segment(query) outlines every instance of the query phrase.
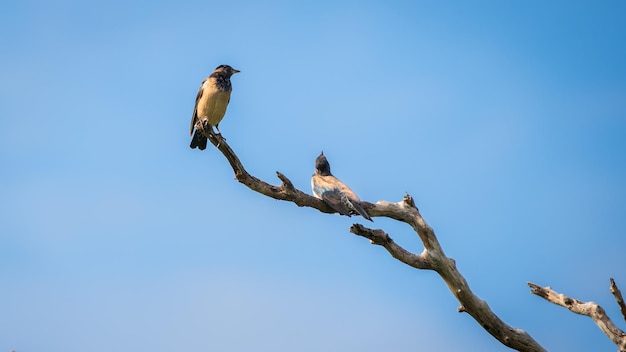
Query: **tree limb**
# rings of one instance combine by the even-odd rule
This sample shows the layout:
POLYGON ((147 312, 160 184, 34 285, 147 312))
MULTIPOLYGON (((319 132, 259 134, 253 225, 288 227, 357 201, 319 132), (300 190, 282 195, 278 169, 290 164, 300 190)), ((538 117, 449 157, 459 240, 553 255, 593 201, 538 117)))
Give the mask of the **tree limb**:
POLYGON ((610 291, 614 296, 624 319, 626 322, 626 305, 622 296, 621 292, 618 288, 613 278, 610 278, 610 291))
MULTIPOLYGON (((435 235, 434 231, 422 217, 411 196, 406 194, 401 202, 394 203, 386 201, 379 201, 375 204, 362 202, 364 209, 373 217, 386 217, 407 223, 418 235, 424 246, 423 252, 418 255, 408 251, 393 241, 389 235, 380 229, 370 229, 358 224, 351 226, 350 232, 368 239, 374 244, 384 247, 393 257, 406 264, 415 268, 436 271, 446 283, 452 293, 460 303, 459 312, 466 312, 476 320, 483 328, 504 345, 519 351, 545 351, 545 349, 523 330, 514 328, 503 322, 490 308, 485 301, 481 300, 471 291, 467 282, 457 269, 454 259, 446 257, 435 235)), ((252 190, 275 199, 289 201, 301 207, 305 206, 313 208, 325 213, 335 213, 336 211, 319 199, 309 195, 295 188, 289 179, 278 171, 277 175, 282 183, 278 186, 271 185, 249 174, 235 153, 221 136, 215 134, 211 131, 205 131, 208 140, 219 149, 229 162, 235 174, 235 178, 252 190)))
POLYGON ((550 302, 564 307, 575 313, 590 317, 607 336, 620 348, 620 352, 626 351, 626 334, 616 326, 606 314, 603 308, 594 302, 583 302, 579 300, 568 297, 564 294, 560 294, 554 291, 549 287, 542 287, 528 281, 528 286, 532 288, 531 293, 539 296, 550 302))

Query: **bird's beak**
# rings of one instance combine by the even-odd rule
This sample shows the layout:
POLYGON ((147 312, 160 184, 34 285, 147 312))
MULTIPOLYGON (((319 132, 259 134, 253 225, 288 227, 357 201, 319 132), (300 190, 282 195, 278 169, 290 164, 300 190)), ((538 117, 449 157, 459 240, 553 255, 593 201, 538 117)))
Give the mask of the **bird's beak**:
POLYGON ((232 69, 232 74, 235 74, 241 72, 240 70, 232 69))

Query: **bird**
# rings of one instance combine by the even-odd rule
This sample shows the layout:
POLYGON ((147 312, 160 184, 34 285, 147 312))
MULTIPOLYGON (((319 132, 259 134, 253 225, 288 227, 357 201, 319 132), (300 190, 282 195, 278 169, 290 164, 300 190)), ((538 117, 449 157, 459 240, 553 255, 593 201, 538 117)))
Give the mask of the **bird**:
POLYGON ((322 200, 331 207, 343 215, 350 216, 355 213, 359 214, 366 219, 373 222, 369 214, 363 209, 359 197, 347 186, 334 176, 332 175, 328 161, 322 150, 320 155, 316 158, 315 165, 315 171, 311 179, 311 185, 314 196, 322 200))
POLYGON ((201 150, 206 149, 207 143, 207 139, 198 128, 203 129, 208 125, 212 129, 211 125, 216 127, 218 135, 222 136, 218 126, 224 117, 230 98, 232 87, 230 79, 232 75, 241 72, 228 65, 219 65, 202 83, 198 92, 192 117, 190 129, 190 135, 193 135, 190 146, 193 149, 197 147, 201 150))

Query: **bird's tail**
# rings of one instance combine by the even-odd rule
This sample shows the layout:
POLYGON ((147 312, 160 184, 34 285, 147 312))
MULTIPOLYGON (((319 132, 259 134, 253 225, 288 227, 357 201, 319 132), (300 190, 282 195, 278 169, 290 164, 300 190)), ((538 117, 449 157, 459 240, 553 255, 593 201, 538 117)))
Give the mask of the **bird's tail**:
POLYGON ((353 202, 352 204, 357 212, 363 217, 368 220, 373 222, 372 218, 369 215, 362 207, 359 202, 353 202))
POLYGON ((200 131, 196 130, 193 136, 192 140, 189 147, 193 149, 197 147, 201 150, 205 150, 207 145, 207 139, 200 131))

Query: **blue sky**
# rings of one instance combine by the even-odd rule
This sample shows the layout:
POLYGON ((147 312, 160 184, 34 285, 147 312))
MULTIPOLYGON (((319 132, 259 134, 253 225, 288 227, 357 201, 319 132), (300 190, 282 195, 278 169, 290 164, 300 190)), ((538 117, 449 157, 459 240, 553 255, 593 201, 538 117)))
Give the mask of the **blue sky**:
MULTIPOLYGON (((598 302, 621 328, 625 327, 608 287, 612 276, 626 293, 626 243, 622 222, 626 208, 626 32, 624 2, 365 2, 229 2, 21 1, 4 4, 0 17, 0 75, 0 287, 0 351, 106 351, 115 350, 256 351, 506 350, 467 315, 455 312, 458 304, 436 273, 413 270, 392 259, 384 250, 348 233, 348 227, 361 219, 330 215, 263 197, 235 181, 226 160, 212 147, 203 152, 189 149, 188 127, 200 81, 222 63, 243 71, 234 77, 231 104, 220 128, 250 173, 276 185, 275 171, 281 171, 307 193, 316 155, 324 149, 334 173, 366 201, 398 201, 408 191, 471 287, 507 324, 526 330, 547 349, 558 351, 616 350, 591 320, 529 294, 528 280, 580 299, 598 302)), ((374 224, 407 248, 420 253, 422 246, 407 226, 377 217, 374 224)))

